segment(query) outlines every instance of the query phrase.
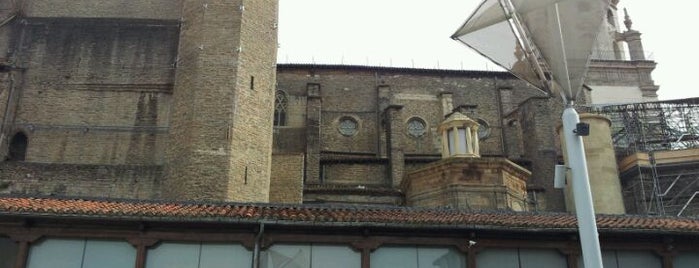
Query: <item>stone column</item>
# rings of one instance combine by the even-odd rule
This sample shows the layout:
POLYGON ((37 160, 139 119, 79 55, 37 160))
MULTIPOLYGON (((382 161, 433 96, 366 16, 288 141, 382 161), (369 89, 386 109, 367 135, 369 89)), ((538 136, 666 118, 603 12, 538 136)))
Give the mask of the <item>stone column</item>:
POLYGON ((641 33, 637 31, 632 29, 632 25, 633 23, 626 9, 624 9, 625 17, 624 23, 627 29, 627 31, 622 34, 623 39, 627 44, 629 49, 630 59, 633 60, 646 60, 642 43, 641 38, 641 33))
POLYGON ((465 130, 465 141, 464 141, 466 144, 466 154, 470 155, 474 154, 473 142, 472 129, 471 127, 466 127, 465 130))
POLYGON ((629 50, 630 60, 646 60, 641 38, 641 33, 637 31, 633 30, 629 30, 623 34, 624 38, 627 43, 629 50))
POLYGON ((446 130, 442 132, 442 158, 446 158, 450 157, 450 153, 448 143, 449 145, 448 138, 449 140, 448 131, 447 132, 446 130))
MULTIPOLYGON (((611 121, 604 116, 592 114, 580 114, 581 121, 590 124, 590 135, 582 138, 585 148, 585 152, 595 212, 598 214, 625 214, 621 185, 618 175, 618 169, 611 137, 611 121)), ((569 212, 575 212, 571 187, 572 183, 568 182, 565 190, 566 200, 566 206, 569 212)), ((565 145, 562 141, 563 148, 565 151, 565 145)), ((559 128, 559 135, 561 130, 563 128, 559 128)))
POLYGON ((479 149, 480 151, 479 144, 479 139, 477 127, 474 128, 470 130, 472 131, 472 134, 471 134, 473 138, 472 141, 473 149, 473 153, 476 155, 480 155, 479 149))
POLYGON ((306 125, 306 153, 305 166, 306 170, 305 179, 305 184, 320 184, 320 132, 322 101, 320 92, 321 88, 320 84, 315 84, 309 83, 307 86, 306 125))
POLYGON ((403 146, 403 139, 404 135, 403 130, 404 126, 402 118, 402 105, 389 105, 384 111, 385 118, 388 125, 387 135, 389 164, 391 184, 395 189, 399 187, 403 178, 405 169, 405 164, 403 146))

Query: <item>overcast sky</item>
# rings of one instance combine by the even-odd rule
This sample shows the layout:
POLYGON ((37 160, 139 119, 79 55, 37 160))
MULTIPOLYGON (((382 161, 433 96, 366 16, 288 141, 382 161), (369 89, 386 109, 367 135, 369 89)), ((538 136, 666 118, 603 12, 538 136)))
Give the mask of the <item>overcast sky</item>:
MULTIPOLYGON (((473 11, 481 1, 477 0, 280 0, 279 43, 278 63, 350 64, 382 66, 477 70, 497 70, 494 64, 478 55, 463 45, 449 38, 473 11)), ((692 63, 699 63, 699 55, 696 48, 698 38, 690 34, 695 30, 682 30, 695 26, 692 11, 699 7, 699 3, 688 0, 676 0, 670 4, 647 0, 621 0, 619 17, 623 20, 621 8, 627 7, 634 23, 633 28, 643 33, 644 47, 659 64, 652 77, 660 88, 659 94, 661 99, 699 97, 699 88, 693 78, 698 75, 692 63)))

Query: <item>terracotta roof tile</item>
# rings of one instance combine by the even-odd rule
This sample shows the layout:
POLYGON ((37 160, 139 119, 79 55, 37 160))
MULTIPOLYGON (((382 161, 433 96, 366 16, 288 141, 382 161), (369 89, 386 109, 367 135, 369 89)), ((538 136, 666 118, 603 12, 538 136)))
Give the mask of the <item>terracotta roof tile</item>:
MULTIPOLYGON (((216 221, 245 222, 275 221, 301 225, 308 224, 346 225, 353 224, 405 227, 437 227, 536 230, 544 229, 575 230, 577 221, 574 215, 562 213, 471 212, 451 209, 429 209, 402 207, 298 205, 174 202, 134 200, 104 200, 70 199, 39 197, 0 197, 0 216, 88 217, 98 217, 106 219, 125 219, 199 222, 216 221)), ((599 231, 639 231, 643 232, 699 234, 699 219, 689 218, 670 218, 624 215, 598 215, 597 219, 599 231)))

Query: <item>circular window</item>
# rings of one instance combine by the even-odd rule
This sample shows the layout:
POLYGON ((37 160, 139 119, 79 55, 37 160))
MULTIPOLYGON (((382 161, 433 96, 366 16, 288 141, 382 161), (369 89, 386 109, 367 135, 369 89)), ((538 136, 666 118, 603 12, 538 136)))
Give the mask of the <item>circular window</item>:
POLYGON ((407 131, 409 136, 416 138, 422 137, 426 132, 426 124, 422 119, 415 117, 413 117, 408 121, 407 126, 407 131))
POLYGON ((341 134, 345 136, 351 136, 355 135, 358 131, 358 122, 354 119, 350 117, 343 117, 342 119, 341 117, 339 124, 338 129, 341 134))
POLYGON ((478 133, 478 138, 482 140, 488 138, 490 135, 490 128, 488 124, 485 120, 481 119, 477 119, 478 124, 479 122, 478 133))

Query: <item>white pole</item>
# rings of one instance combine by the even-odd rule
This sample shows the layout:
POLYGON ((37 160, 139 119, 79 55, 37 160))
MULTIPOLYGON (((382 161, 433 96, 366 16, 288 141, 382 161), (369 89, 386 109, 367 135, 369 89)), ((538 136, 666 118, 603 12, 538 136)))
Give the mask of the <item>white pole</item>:
POLYGON ((578 114, 573 107, 567 106, 564 111, 562 116, 563 126, 563 134, 567 151, 568 166, 572 174, 572 185, 581 246, 583 255, 584 266, 587 268, 601 268, 603 267, 592 197, 583 142, 582 137, 577 135, 574 131, 580 119, 578 114))

